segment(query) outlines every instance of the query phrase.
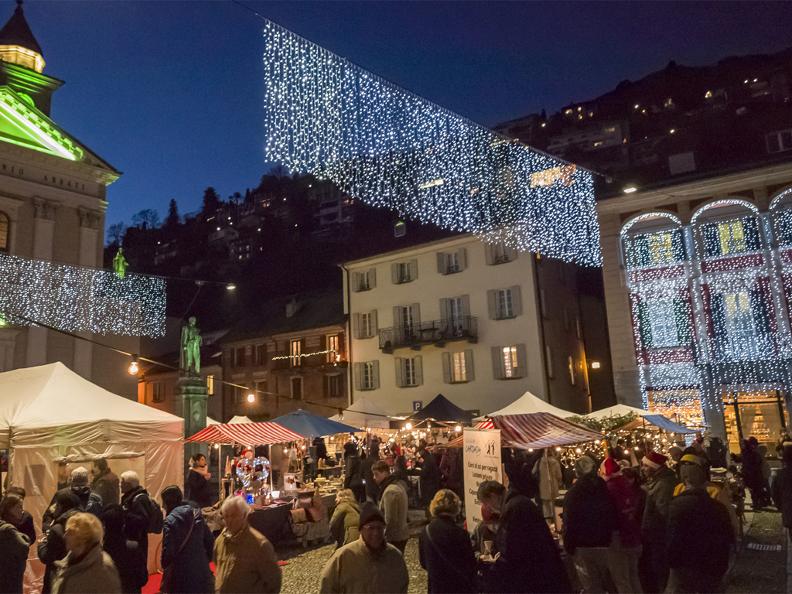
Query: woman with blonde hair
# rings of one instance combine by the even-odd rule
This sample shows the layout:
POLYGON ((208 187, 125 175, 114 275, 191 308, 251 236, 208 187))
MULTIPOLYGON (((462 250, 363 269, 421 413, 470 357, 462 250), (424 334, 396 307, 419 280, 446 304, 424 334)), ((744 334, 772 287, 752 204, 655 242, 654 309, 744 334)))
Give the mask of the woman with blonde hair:
POLYGON ((432 519, 420 534, 419 545, 419 557, 421 565, 428 572, 428 590, 429 594, 450 593, 473 593, 478 591, 476 581, 476 563, 468 534, 457 522, 461 512, 461 502, 459 497, 450 489, 441 489, 434 496, 429 506, 432 519))
POLYGON ((338 548, 355 541, 359 536, 359 531, 358 527, 360 516, 360 508, 355 495, 351 489, 343 489, 338 492, 336 499, 336 506, 330 522, 330 531, 334 538, 338 548))
POLYGON ((68 554, 61 560, 56 562, 56 574, 53 580, 52 589, 53 594, 120 594, 121 590, 119 575, 109 555, 102 550, 102 543, 104 532, 100 519, 89 513, 78 512, 67 519, 64 534, 68 554))

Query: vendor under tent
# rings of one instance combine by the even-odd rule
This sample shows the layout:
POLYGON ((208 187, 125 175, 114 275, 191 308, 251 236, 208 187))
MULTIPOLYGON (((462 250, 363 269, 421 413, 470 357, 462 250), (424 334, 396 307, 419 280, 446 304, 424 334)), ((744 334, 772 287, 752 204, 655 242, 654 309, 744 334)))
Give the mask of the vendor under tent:
MULTIPOLYGON (((529 450, 567 445, 600 440, 602 436, 598 433, 565 420, 546 412, 538 412, 529 414, 496 416, 477 423, 475 429, 499 429, 501 433, 501 446, 506 447, 529 450)), ((463 441, 461 436, 448 443, 448 447, 463 447, 463 441)))
MULTIPOLYGON (((9 483, 26 489, 25 509, 33 516, 37 531, 41 533, 40 521, 61 480, 75 467, 84 466, 90 470, 97 459, 105 459, 113 472, 118 475, 127 470, 134 470, 149 493, 155 498, 169 484, 183 484, 183 422, 181 418, 111 393, 83 378, 59 362, 41 366, 19 369, 0 374, 0 449, 9 449, 9 483)), ((36 586, 43 574, 43 567, 36 557, 36 547, 31 547, 31 559, 26 577, 29 586, 36 586)), ((152 562, 160 535, 151 535, 149 567, 156 568, 152 562)))
POLYGON ((470 412, 464 410, 454 404, 444 396, 439 393, 433 400, 420 410, 416 412, 407 419, 413 423, 430 420, 444 422, 453 422, 465 424, 470 424, 473 416, 470 412))
POLYGON ((660 414, 649 414, 647 413, 623 426, 621 429, 627 431, 644 427, 648 424, 668 433, 683 434, 690 434, 695 433, 695 430, 686 427, 672 421, 660 414))
POLYGON ((388 429, 390 425, 389 415, 382 408, 365 397, 361 397, 342 413, 330 417, 331 420, 348 424, 363 429, 388 429))
POLYGON ((321 437, 341 433, 354 433, 360 430, 356 427, 317 415, 311 413, 302 409, 297 410, 273 419, 272 422, 280 425, 298 434, 298 439, 321 437))
POLYGON ((595 411, 586 415, 585 418, 601 420, 611 417, 623 416, 631 414, 634 414, 638 416, 645 416, 651 414, 650 412, 644 409, 630 406, 623 404, 618 404, 595 411))
POLYGON ((491 412, 477 420, 489 417, 493 417, 509 415, 520 415, 538 413, 549 413, 562 419, 574 416, 574 413, 556 407, 527 390, 521 397, 505 407, 496 411, 491 412))

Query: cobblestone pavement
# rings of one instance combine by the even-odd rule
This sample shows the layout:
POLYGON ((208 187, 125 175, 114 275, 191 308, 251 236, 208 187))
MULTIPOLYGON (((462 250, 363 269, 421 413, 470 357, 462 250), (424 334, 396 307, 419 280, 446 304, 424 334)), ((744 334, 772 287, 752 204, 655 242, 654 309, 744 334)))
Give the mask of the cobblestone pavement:
POLYGON ((746 533, 730 580, 727 585, 727 594, 738 594, 758 592, 772 594, 786 593, 786 552, 784 546, 785 536, 781 522, 781 514, 774 510, 755 512, 749 526, 746 527, 746 533), (756 550, 749 545, 758 545, 781 546, 781 550, 756 550))
MULTIPOLYGON (((283 578, 282 594, 313 594, 319 592, 320 576, 323 567, 334 551, 336 546, 332 544, 306 550, 298 548, 280 551, 279 558, 286 561, 288 565, 282 566, 283 578)), ((410 577, 409 594, 424 594, 427 590, 427 574, 421 567, 418 560, 417 538, 413 537, 409 540, 405 553, 405 557, 410 577)))

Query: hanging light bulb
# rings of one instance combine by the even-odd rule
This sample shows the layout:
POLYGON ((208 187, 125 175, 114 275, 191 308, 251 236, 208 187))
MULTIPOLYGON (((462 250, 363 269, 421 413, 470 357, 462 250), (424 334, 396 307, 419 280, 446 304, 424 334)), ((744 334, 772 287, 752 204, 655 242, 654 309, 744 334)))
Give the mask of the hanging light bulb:
POLYGON ((408 422, 407 424, 406 422, 405 429, 408 431, 412 430, 412 424, 408 422))
POLYGON ((247 402, 250 403, 254 403, 256 399, 255 394, 251 392, 252 393, 247 394, 247 402))
POLYGON ((460 433, 462 430, 462 429, 461 425, 456 425, 454 430, 456 433, 460 433))
POLYGON ((132 359, 130 362, 127 370, 129 375, 136 376, 139 372, 139 366, 138 359, 137 355, 132 355, 132 359))

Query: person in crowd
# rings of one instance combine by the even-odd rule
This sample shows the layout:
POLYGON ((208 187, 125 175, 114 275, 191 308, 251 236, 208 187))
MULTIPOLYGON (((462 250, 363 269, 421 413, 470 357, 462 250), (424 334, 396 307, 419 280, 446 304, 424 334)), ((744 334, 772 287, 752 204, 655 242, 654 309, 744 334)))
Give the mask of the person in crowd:
POLYGON ((743 441, 743 446, 741 451, 742 473, 745 485, 750 491, 753 509, 760 509, 766 506, 768 502, 764 477, 762 471, 762 458, 759 452, 759 447, 758 440, 753 436, 743 441))
POLYGON ((617 532, 608 553, 608 569, 619 594, 642 593, 638 569, 638 565, 641 554, 641 522, 645 500, 645 494, 638 484, 637 475, 629 468, 622 468, 614 458, 607 457, 600 466, 600 474, 605 482, 608 492, 617 514, 617 532))
POLYGON ((790 544, 792 544, 792 440, 782 442, 780 449, 780 455, 783 466, 776 472, 772 487, 773 502, 782 515, 782 525, 787 529, 787 533, 790 539, 790 544))
POLYGON ((63 559, 56 562, 57 571, 53 579, 52 590, 53 594, 121 594, 121 585, 119 575, 111 558, 102 548, 103 532, 101 521, 94 514, 83 512, 77 512, 66 521, 65 540, 68 553, 63 559))
POLYGON ((352 446, 348 448, 345 446, 344 460, 345 470, 344 489, 350 489, 354 494, 357 501, 362 503, 365 499, 366 488, 363 475, 363 462, 359 456, 355 445, 350 442, 346 446, 352 446))
POLYGON ((52 582, 56 569, 55 562, 65 557, 68 551, 66 546, 65 537, 66 523, 69 518, 80 511, 80 500, 69 488, 58 490, 55 496, 55 502, 52 508, 52 519, 45 530, 42 539, 39 543, 37 549, 38 558, 45 566, 42 594, 49 594, 52 590, 52 582))
POLYGON ((385 537, 388 543, 392 544, 403 554, 409 537, 407 520, 408 510, 408 495, 397 475, 391 475, 387 462, 378 461, 371 467, 374 480, 380 489, 380 508, 385 519, 386 527, 385 537))
MULTIPOLYGON (((100 496, 92 491, 88 483, 89 475, 87 468, 81 466, 73 469, 70 475, 70 485, 64 490, 69 490, 76 495, 79 501, 79 511, 91 513, 98 517, 101 514, 104 504, 100 496)), ((55 501, 54 496, 44 516, 42 524, 45 530, 54 519, 55 501)))
POLYGON ((58 469, 57 486, 56 490, 60 490, 69 486, 69 478, 68 465, 65 460, 60 460, 58 463, 58 469))
POLYGON ((135 563, 135 556, 134 551, 136 543, 127 539, 124 521, 124 511, 120 504, 109 504, 103 510, 101 518, 104 529, 103 549, 110 556, 114 563, 119 575, 122 594, 130 594, 140 590, 139 584, 148 579, 148 571, 142 572, 142 568, 139 563, 135 563))
POLYGON ((341 489, 336 496, 336 505, 330 523, 330 532, 333 536, 337 544, 336 548, 339 548, 356 540, 359 536, 358 528, 360 512, 360 508, 357 498, 351 489, 341 489))
POLYGON ((683 450, 681 447, 674 445, 669 448, 668 452, 670 459, 669 466, 679 478, 679 463, 683 455, 683 450))
POLYGON ((440 471, 435 455, 425 446, 417 452, 417 454, 420 465, 420 473, 419 477, 421 494, 421 504, 427 507, 433 499, 440 487, 440 471))
POLYGON ((192 463, 189 470, 185 485, 186 499, 194 503, 200 508, 209 507, 215 502, 216 494, 209 482, 211 478, 211 474, 208 469, 206 456, 201 453, 197 453, 192 459, 192 463))
MULTIPOLYGON (((36 532, 32 517, 30 513, 24 510, 24 500, 26 496, 26 492, 24 488, 16 486, 8 487, 7 495, 16 495, 20 500, 19 505, 18 514, 14 514, 11 518, 5 520, 15 526, 20 532, 26 536, 31 546, 36 542, 36 532)), ((0 519, 4 519, 1 514, 0 512, 0 519)))
POLYGON ((111 470, 106 459, 100 458, 94 462, 92 471, 93 479, 91 484, 91 488, 101 499, 104 506, 119 504, 120 500, 120 492, 119 479, 111 470))
POLYGON ((373 477, 372 468, 373 464, 378 460, 370 453, 363 452, 361 456, 361 472, 365 488, 365 501, 375 503, 379 503, 379 488, 373 477))
POLYGON ((249 525, 248 518, 250 508, 242 497, 237 496, 226 499, 222 504, 221 513, 226 527, 214 543, 214 558, 216 566, 215 580, 215 592, 219 594, 244 594, 279 593, 281 586, 281 571, 278 566, 273 546, 268 539, 249 525))
POLYGON ((122 473, 120 479, 120 487, 122 494, 120 503, 124 511, 124 528, 127 539, 135 543, 130 554, 130 560, 135 576, 140 576, 133 592, 138 592, 146 584, 148 577, 147 563, 148 555, 148 537, 151 513, 161 513, 158 507, 152 502, 148 493, 140 484, 138 474, 133 471, 129 470, 122 473))
POLYGON ((214 587, 213 578, 209 566, 213 555, 214 539, 206 524, 200 511, 195 509, 184 501, 181 489, 176 484, 165 488, 161 493, 161 499, 166 515, 164 522, 161 561, 163 572, 161 589, 163 593, 195 594, 211 592, 214 587))
MULTIPOLYGON (((730 525, 732 526, 735 538, 739 535, 740 527, 736 511, 732 503, 732 499, 731 494, 728 488, 724 488, 720 485, 707 480, 705 486, 706 490, 710 497, 722 503, 726 509, 730 519, 730 525)), ((707 470, 706 461, 695 455, 691 454, 685 454, 680 461, 680 481, 681 479, 681 472, 687 464, 691 464, 696 465, 702 468, 707 476, 707 470)), ((674 493, 674 497, 679 495, 689 488, 686 482, 682 481, 675 488, 674 493)))
POLYGON ((419 559, 421 566, 428 572, 428 593, 435 594, 474 593, 478 591, 476 582, 477 568, 467 532, 457 524, 461 511, 461 499, 450 489, 442 489, 436 493, 429 505, 429 510, 432 520, 420 534, 419 545, 419 559))
POLYGON ((14 493, 8 493, 0 502, 0 594, 12 594, 21 593, 23 589, 23 579, 29 547, 31 543, 26 536, 17 527, 17 523, 21 520, 22 512, 22 499, 14 493))
POLYGON ((703 593, 721 592, 723 588, 723 578, 728 568, 731 549, 734 542, 734 535, 725 506, 710 496, 707 491, 707 476, 703 464, 682 464, 681 473, 686 489, 672 500, 669 505, 667 539, 667 553, 670 570, 668 593, 703 593))
POLYGON ((577 479, 565 496, 563 509, 564 547, 571 557, 584 593, 605 592, 608 578, 608 552, 613 540, 614 533, 618 528, 618 516, 604 480, 597 476, 595 462, 591 457, 584 455, 575 462, 575 471, 577 479))
POLYGON ((709 445, 706 450, 712 468, 727 468, 727 458, 728 450, 720 437, 712 436, 709 440, 709 445))
POLYGON ((321 575, 320 593, 325 594, 371 594, 406 593, 408 589, 409 576, 404 558, 401 552, 386 540, 386 519, 375 504, 368 502, 361 509, 359 527, 360 538, 336 550, 324 566, 321 575))
POLYGON ((555 500, 559 495, 560 486, 563 479, 561 465, 552 448, 547 448, 536 463, 533 471, 533 475, 538 478, 538 501, 541 505, 542 516, 547 520, 552 527, 557 527, 557 523, 555 509, 555 500))
POLYGON ((528 496, 510 487, 509 491, 498 481, 483 481, 479 487, 477 495, 480 502, 490 513, 500 515, 500 520, 494 546, 497 552, 491 576, 495 587, 493 591, 506 593, 539 592, 547 593, 570 592, 571 590, 566 570, 561 560, 560 553, 547 525, 538 509, 528 496))
POLYGON ((666 530, 668 519, 668 510, 677 481, 675 473, 667 466, 668 458, 656 452, 648 451, 642 459, 642 471, 645 477, 646 501, 641 526, 643 547, 640 565, 643 590, 651 594, 665 591, 668 576, 668 564, 666 552, 666 530))

